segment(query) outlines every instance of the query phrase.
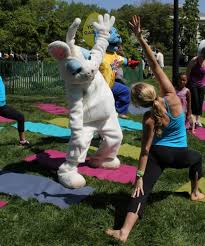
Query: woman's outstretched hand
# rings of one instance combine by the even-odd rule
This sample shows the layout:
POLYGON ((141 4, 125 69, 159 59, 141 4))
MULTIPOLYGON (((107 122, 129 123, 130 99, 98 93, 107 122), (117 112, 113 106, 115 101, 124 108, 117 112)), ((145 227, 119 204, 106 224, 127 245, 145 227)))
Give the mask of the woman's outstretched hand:
POLYGON ((144 195, 143 184, 143 179, 141 178, 137 178, 137 179, 134 190, 132 193, 131 197, 136 198, 134 197, 139 197, 141 192, 142 195, 144 195))
POLYGON ((140 22, 140 16, 138 16, 134 15, 132 18, 132 19, 129 23, 130 26, 132 30, 137 37, 139 37, 142 33, 140 22))

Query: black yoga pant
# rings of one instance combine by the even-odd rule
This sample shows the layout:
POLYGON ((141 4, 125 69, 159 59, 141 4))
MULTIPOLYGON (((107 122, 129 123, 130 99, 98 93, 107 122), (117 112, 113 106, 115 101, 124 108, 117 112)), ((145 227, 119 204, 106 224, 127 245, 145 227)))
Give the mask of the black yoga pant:
POLYGON ((191 96, 191 102, 192 114, 195 115, 202 115, 202 111, 204 96, 205 88, 201 87, 203 88, 197 87, 192 87, 194 88, 190 88, 191 96))
POLYGON ((21 113, 17 111, 13 108, 7 105, 3 105, 5 106, 0 107, 0 116, 2 116, 6 118, 16 120, 17 122, 17 128, 19 132, 24 132, 24 121, 25 123, 24 115, 21 113))
POLYGON ((156 182, 162 173, 165 168, 171 168, 180 169, 189 167, 189 176, 190 180, 194 180, 197 172, 199 180, 202 176, 202 157, 200 153, 194 150, 186 148, 180 148, 160 146, 152 146, 149 155, 147 164, 143 178, 143 182, 144 196, 140 193, 139 197, 132 198, 128 206, 128 212, 138 213, 139 218, 142 217, 145 204, 156 182))

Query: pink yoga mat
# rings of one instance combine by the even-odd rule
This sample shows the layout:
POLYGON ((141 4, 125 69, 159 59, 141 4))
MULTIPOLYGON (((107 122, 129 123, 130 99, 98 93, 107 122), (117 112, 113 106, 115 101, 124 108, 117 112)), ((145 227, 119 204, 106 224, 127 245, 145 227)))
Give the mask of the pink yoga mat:
POLYGON ((203 106, 202 109, 205 113, 205 102, 203 102, 203 106))
MULTIPOLYGON (((92 176, 97 178, 101 180, 106 180, 123 183, 130 183, 134 184, 136 175, 136 168, 137 167, 124 164, 121 164, 120 168, 119 168, 115 170, 100 168, 92 168, 86 165, 86 163, 81 163, 83 164, 79 164, 78 169, 79 173, 84 174, 82 175, 92 176)), ((40 165, 50 170, 57 170, 60 165, 65 161, 66 153, 55 150, 45 150, 45 151, 26 157, 24 160, 28 162, 32 162, 35 161, 40 165)))
POLYGON ((195 133, 193 133, 194 136, 201 140, 205 140, 205 128, 201 127, 195 129, 195 133))
POLYGON ((5 117, 0 116, 0 122, 3 123, 7 123, 14 122, 14 120, 5 118, 5 117))
POLYGON ((39 103, 38 102, 37 107, 40 109, 49 113, 58 115, 67 113, 70 111, 66 108, 61 106, 55 105, 57 104, 43 103, 39 103))
POLYGON ((1 208, 7 205, 9 203, 5 201, 0 201, 0 208, 1 208))

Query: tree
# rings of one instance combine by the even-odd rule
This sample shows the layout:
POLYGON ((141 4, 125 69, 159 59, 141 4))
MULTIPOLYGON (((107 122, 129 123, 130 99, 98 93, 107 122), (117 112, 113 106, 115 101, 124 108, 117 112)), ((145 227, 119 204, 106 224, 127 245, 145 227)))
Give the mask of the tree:
POLYGON ((0 3, 0 9, 4 11, 13 11, 25 5, 30 0, 1 0, 0 3))
POLYGON ((116 25, 123 39, 123 43, 125 42, 124 46, 128 47, 128 52, 130 48, 130 40, 131 32, 128 23, 133 15, 140 15, 142 22, 142 27, 149 35, 148 41, 152 44, 162 44, 162 46, 169 50, 172 49, 172 39, 173 41, 172 34, 173 36, 172 29, 172 21, 170 17, 172 14, 171 4, 163 4, 156 0, 146 0, 148 1, 143 0, 140 4, 136 5, 127 5, 127 4, 123 6, 119 9, 111 12, 116 16, 116 25))
POLYGON ((155 1, 152 2, 154 3, 146 3, 140 6, 138 11, 139 11, 142 21, 142 27, 150 32, 149 41, 151 44, 162 43, 166 48, 171 49, 172 47, 173 40, 172 35, 173 35, 172 28, 173 30, 172 23, 170 16, 172 15, 172 9, 170 4, 163 4, 159 2, 155 1))
POLYGON ((200 24, 199 26, 199 30, 200 36, 202 40, 205 39, 205 24, 200 24))
POLYGON ((198 7, 199 1, 197 0, 185 0, 180 16, 180 44, 182 52, 190 57, 194 56, 196 52, 197 48, 197 35, 198 29, 199 15, 199 11, 198 7))
MULTIPOLYGON (((83 38, 83 26, 86 19, 91 12, 97 12, 101 14, 105 14, 106 10, 98 7, 96 4, 92 5, 80 3, 75 3, 73 0, 70 4, 65 0, 0 0, 0 42, 1 52, 7 52, 11 47, 14 52, 24 51, 28 54, 35 54, 37 51, 40 57, 48 57, 47 47, 50 42, 57 40, 65 40, 65 35, 69 26, 73 21, 77 17, 81 18, 82 22, 76 36, 76 43, 86 47, 85 43, 82 42, 83 38)), ((128 57, 134 56, 135 58, 139 58, 138 45, 133 37, 131 37, 131 31, 128 23, 131 17, 135 14, 140 15, 142 19, 142 24, 145 31, 150 34, 148 39, 151 44, 158 44, 170 50, 172 46, 172 24, 170 18, 170 5, 161 3, 157 0, 142 0, 140 5, 130 5, 126 4, 117 10, 112 10, 111 14, 116 17, 116 21, 115 25, 119 32, 122 38, 124 51, 128 57)))

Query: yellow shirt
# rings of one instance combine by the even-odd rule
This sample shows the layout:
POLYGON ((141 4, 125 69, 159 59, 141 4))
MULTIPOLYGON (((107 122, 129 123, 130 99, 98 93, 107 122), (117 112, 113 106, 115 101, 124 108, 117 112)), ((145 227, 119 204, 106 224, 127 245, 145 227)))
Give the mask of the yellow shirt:
POLYGON ((118 56, 116 52, 112 53, 107 53, 105 54, 102 62, 100 66, 100 71, 108 84, 110 87, 111 89, 113 85, 115 80, 116 73, 119 67, 126 63, 126 58, 123 57, 119 55, 118 56))

